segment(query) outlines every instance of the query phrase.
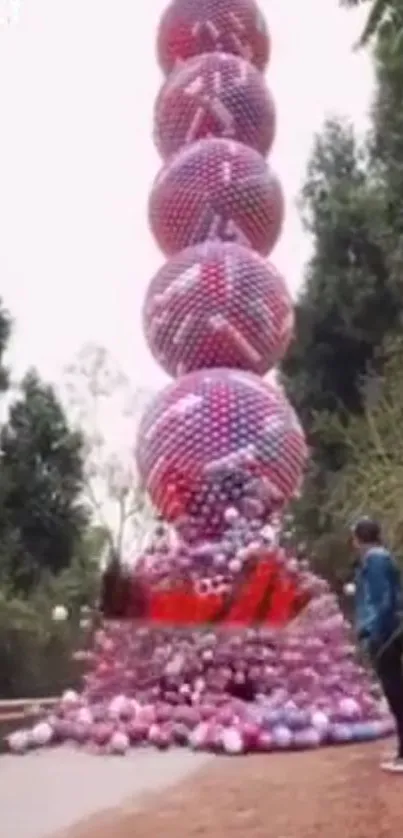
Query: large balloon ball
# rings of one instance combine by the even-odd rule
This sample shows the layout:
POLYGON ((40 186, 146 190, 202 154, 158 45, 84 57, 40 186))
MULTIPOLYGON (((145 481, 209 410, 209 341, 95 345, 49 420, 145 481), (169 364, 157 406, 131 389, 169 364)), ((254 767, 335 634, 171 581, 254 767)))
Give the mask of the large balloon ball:
POLYGON ((159 63, 164 73, 168 75, 177 64, 197 55, 210 52, 220 52, 239 55, 263 71, 268 62, 270 53, 270 42, 265 20, 255 0, 173 0, 163 14, 158 30, 157 51, 159 63))
POLYGON ((273 99, 266 86, 263 76, 251 65, 239 57, 216 53, 200 55, 187 62, 171 75, 163 87, 156 103, 154 121, 154 136, 157 148, 165 160, 185 146, 209 136, 229 138, 240 141, 266 155, 272 146, 275 132, 275 107, 273 99))
POLYGON ((161 249, 167 256, 175 254, 189 246, 208 240, 234 241, 249 247, 267 256, 276 244, 281 231, 284 213, 284 199, 282 189, 277 178, 259 153, 241 143, 223 139, 212 138, 201 140, 182 150, 161 170, 154 183, 149 202, 149 212, 150 226, 161 249))
POLYGON ((292 337, 294 322, 293 304, 284 280, 274 266, 249 249, 233 243, 217 242, 206 242, 181 252, 162 267, 151 282, 146 298, 143 313, 144 328, 147 340, 154 357, 169 374, 175 376, 207 367, 230 367, 247 370, 263 375, 283 357, 292 337))
POLYGON ((177 380, 162 391, 149 406, 140 425, 137 447, 137 462, 142 481, 156 507, 169 522, 191 521, 197 535, 211 536, 224 527, 225 511, 230 505, 244 513, 245 506, 255 502, 256 517, 263 516, 281 508, 299 488, 307 451, 303 432, 294 411, 280 389, 249 373, 220 368, 192 373, 177 380))

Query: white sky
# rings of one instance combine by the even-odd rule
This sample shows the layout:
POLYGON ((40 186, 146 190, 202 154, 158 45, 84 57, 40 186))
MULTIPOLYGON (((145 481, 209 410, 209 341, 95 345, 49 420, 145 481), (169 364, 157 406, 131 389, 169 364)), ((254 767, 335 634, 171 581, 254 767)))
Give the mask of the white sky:
MULTIPOLYGON (((16 321, 10 360, 17 376, 31 363, 46 377, 58 381, 62 369, 84 342, 96 341, 110 350, 134 383, 154 388, 166 380, 148 353, 140 327, 140 307, 148 282, 162 260, 147 228, 146 211, 148 190, 159 165, 150 137, 153 102, 161 80, 154 53, 156 23, 167 0, 22 0, 18 24, 0 27, 0 293, 16 321)), ((273 159, 283 182, 289 206, 284 235, 273 257, 294 290, 299 287, 309 248, 293 205, 302 182, 314 132, 319 129, 326 115, 340 113, 353 117, 359 129, 364 128, 372 82, 368 56, 351 54, 351 46, 360 30, 362 15, 340 11, 335 0, 262 0, 274 41, 273 58, 267 75, 278 104, 278 134, 273 159)))

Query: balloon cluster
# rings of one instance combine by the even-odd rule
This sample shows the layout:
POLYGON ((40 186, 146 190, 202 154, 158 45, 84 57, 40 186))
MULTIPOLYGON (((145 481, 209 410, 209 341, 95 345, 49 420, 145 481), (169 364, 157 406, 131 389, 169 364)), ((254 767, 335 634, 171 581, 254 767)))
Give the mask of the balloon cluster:
POLYGON ((273 523, 300 487, 307 451, 301 426, 283 391, 261 379, 284 356, 293 335, 293 306, 283 277, 267 259, 279 238, 285 207, 280 183, 265 158, 272 146, 276 123, 274 102, 262 75, 270 56, 270 34, 254 0, 172 0, 160 23, 157 54, 166 79, 156 103, 154 137, 164 163, 151 191, 149 207, 150 226, 167 260, 150 283, 143 310, 145 334, 154 357, 175 380, 149 406, 140 427, 136 457, 141 478, 162 518, 174 527, 172 540, 161 525, 152 546, 141 555, 134 572, 125 573, 113 562, 104 576, 102 603, 104 615, 111 618, 97 634, 83 693, 67 692, 49 717, 39 720, 32 730, 17 731, 8 739, 11 750, 19 753, 58 742, 74 742, 99 753, 123 754, 132 746, 151 744, 162 749, 174 744, 230 754, 305 748, 378 738, 393 731, 393 722, 354 655, 348 627, 326 583, 279 545, 273 523))
POLYGON ((160 749, 181 745, 195 749, 236 755, 248 752, 273 752, 316 748, 322 745, 369 741, 388 735, 393 731, 393 723, 366 671, 356 663, 348 625, 340 612, 337 601, 323 580, 312 578, 316 593, 308 608, 290 631, 277 630, 271 626, 193 629, 186 626, 175 630, 145 624, 134 629, 130 621, 106 623, 97 631, 83 693, 67 691, 56 704, 52 712, 37 719, 33 727, 15 731, 8 739, 10 750, 20 754, 60 743, 69 743, 98 754, 125 754, 132 748, 150 745, 160 749))
MULTIPOLYGON (((380 700, 379 688, 372 684, 367 671, 356 661, 349 627, 327 582, 312 574, 305 562, 299 562, 292 551, 275 547, 270 526, 258 530, 232 513, 233 525, 219 543, 191 544, 170 538, 170 532, 161 532, 143 556, 132 580, 148 576, 150 590, 160 589, 160 608, 171 577, 190 576, 199 584, 200 601, 208 611, 217 599, 233 590, 249 561, 263 550, 271 550, 292 574, 297 567, 301 584, 311 595, 309 604, 293 624, 284 631, 284 593, 277 598, 276 622, 271 608, 269 621, 245 625, 251 607, 259 609, 266 598, 259 578, 249 595, 231 599, 228 620, 213 624, 203 613, 204 627, 191 625, 184 608, 182 625, 178 620, 176 627, 154 619, 138 623, 130 619, 106 621, 95 633, 92 651, 86 653, 88 668, 82 692, 66 691, 50 713, 37 716, 34 726, 15 731, 8 738, 9 749, 19 754, 61 743, 69 743, 98 754, 125 754, 132 748, 148 745, 161 749, 179 745, 195 749, 232 754, 291 750, 378 739, 393 732, 393 720, 380 700)), ((129 596, 129 610, 124 606, 122 616, 129 617, 134 598, 129 596)), ((168 608, 176 604, 168 597, 168 608)))
POLYGON ((277 242, 283 225, 284 201, 281 185, 267 158, 275 138, 276 109, 263 75, 270 56, 270 40, 266 24, 254 0, 172 0, 160 23, 157 48, 160 65, 166 77, 154 108, 154 140, 164 163, 153 184, 149 202, 149 225, 167 261, 151 281, 143 309, 144 332, 154 357, 175 380, 153 402, 140 426, 137 449, 138 470, 153 502, 165 520, 189 530, 195 538, 218 536, 225 528, 225 511, 230 506, 263 522, 285 505, 299 489, 307 452, 303 432, 293 410, 281 389, 260 379, 284 356, 293 335, 294 319, 293 306, 284 278, 267 259, 277 242))

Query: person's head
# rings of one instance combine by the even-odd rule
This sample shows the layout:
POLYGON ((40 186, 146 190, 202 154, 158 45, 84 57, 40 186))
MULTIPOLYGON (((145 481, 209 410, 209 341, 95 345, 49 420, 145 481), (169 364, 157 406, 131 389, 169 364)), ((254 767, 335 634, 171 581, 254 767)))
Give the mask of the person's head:
POLYGON ((382 535, 381 528, 378 522, 368 517, 363 517, 355 523, 351 530, 352 540, 352 545, 355 551, 361 556, 363 555, 372 547, 378 546, 382 544, 382 535))

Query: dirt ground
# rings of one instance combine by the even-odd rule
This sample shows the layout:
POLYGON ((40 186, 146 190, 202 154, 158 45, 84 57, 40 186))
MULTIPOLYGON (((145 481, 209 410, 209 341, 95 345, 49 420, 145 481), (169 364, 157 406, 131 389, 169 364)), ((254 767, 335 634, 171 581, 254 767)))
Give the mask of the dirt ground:
POLYGON ((401 832, 402 822, 403 777, 385 775, 379 769, 379 758, 386 752, 384 745, 352 747, 297 754, 220 759, 210 762, 198 773, 173 790, 143 800, 139 810, 138 800, 108 814, 98 816, 87 823, 64 834, 64 838, 147 838, 159 835, 169 838, 246 838, 334 838, 345 833, 351 838, 394 838, 401 832))

